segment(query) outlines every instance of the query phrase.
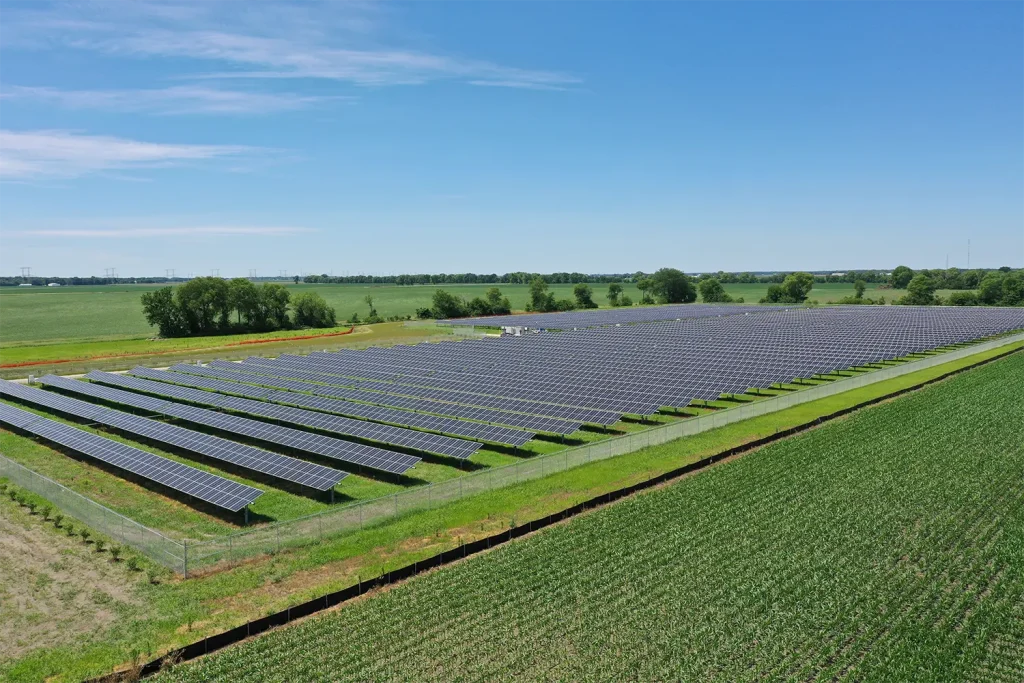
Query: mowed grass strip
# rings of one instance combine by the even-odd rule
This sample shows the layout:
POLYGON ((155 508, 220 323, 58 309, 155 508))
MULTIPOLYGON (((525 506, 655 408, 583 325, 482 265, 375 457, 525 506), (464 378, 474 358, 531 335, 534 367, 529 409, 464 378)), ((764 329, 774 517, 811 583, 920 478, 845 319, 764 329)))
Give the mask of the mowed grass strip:
POLYGON ((1024 356, 1017 356, 780 443, 655 492, 641 495, 294 627, 284 629, 158 677, 159 681, 276 680, 823 680, 846 679, 939 681, 999 679, 998 672, 1024 677, 1016 608, 1024 599, 1024 419, 1018 392, 1024 384, 1024 356))

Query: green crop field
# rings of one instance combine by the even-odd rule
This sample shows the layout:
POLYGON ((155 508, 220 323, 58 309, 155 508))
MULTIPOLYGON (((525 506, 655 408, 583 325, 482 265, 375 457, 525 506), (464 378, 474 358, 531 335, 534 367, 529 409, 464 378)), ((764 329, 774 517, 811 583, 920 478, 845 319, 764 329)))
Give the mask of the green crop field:
POLYGON ((854 680, 931 681, 1024 679, 1024 413, 1020 409, 1020 387, 1024 385, 1024 356, 1017 355, 767 448, 655 492, 644 494, 359 602, 157 676, 158 681, 303 680, 854 680))

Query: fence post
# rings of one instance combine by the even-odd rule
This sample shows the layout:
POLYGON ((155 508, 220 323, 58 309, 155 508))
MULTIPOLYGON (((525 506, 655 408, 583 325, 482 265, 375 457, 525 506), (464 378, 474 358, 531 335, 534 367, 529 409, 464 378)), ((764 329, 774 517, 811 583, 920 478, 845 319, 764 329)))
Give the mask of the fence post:
POLYGON ((182 541, 183 553, 183 574, 184 578, 188 579, 188 543, 187 539, 182 541))

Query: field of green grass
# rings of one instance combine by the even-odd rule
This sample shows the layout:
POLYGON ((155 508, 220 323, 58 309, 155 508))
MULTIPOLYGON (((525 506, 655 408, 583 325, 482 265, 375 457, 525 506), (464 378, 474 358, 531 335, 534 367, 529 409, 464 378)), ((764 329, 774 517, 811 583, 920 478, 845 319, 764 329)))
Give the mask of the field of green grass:
MULTIPOLYGON (((145 659, 252 619, 350 585, 475 539, 550 514, 585 500, 650 478, 721 451, 802 424, 844 408, 918 384, 1024 345, 1019 344, 983 353, 672 442, 465 499, 437 509, 411 513, 374 527, 181 581, 168 576, 151 583, 144 572, 134 572, 122 562, 114 563, 108 553, 86 552, 96 566, 74 570, 76 586, 112 566, 131 586, 121 598, 127 604, 146 604, 150 609, 123 608, 116 625, 86 611, 67 617, 87 626, 79 632, 55 627, 52 633, 31 630, 38 624, 55 623, 38 585, 61 585, 68 570, 65 559, 33 570, 22 562, 40 562, 34 554, 0 555, 0 577, 21 577, 25 595, 33 595, 29 608, 0 612, 14 617, 10 632, 35 634, 14 654, 0 646, 0 680, 63 683, 102 674, 135 658, 145 659)), ((0 496, 0 518, 54 537, 58 550, 64 534, 0 496)), ((98 596, 91 609, 109 614, 109 606, 98 596)), ((1000 360, 993 367, 1002 369, 1009 360, 1000 360)), ((59 602, 78 610, 80 603, 59 602)), ((137 558, 144 568, 149 566, 145 558, 137 558)), ((108 576, 102 585, 115 585, 108 576)))
MULTIPOLYGON (((153 285, 111 285, 51 288, 39 287, 26 288, 8 287, 0 288, 0 347, 24 344, 55 343, 73 341, 124 339, 152 337, 157 332, 145 322, 139 297, 144 293, 160 287, 153 285)), ((364 297, 371 294, 380 316, 414 316, 416 308, 429 307, 435 290, 441 288, 467 298, 482 296, 492 285, 403 286, 391 285, 288 285, 292 294, 309 291, 317 292, 333 307, 342 321, 356 312, 363 319, 369 313, 364 297)), ((528 288, 524 285, 504 285, 499 288, 509 297, 514 309, 523 310, 528 298, 528 288)), ((550 288, 558 298, 572 298, 572 285, 554 285, 550 288)), ((595 302, 605 304, 606 288, 595 287, 595 302)), ((639 301, 639 292, 627 284, 624 291, 635 301, 639 301)))
POLYGON ((1024 356, 1018 355, 766 448, 660 490, 635 497, 293 627, 285 628, 158 676, 159 681, 306 680, 788 680, 995 681, 1024 679, 1024 444, 1024 416, 1019 409, 1019 388, 1024 385, 1024 356))
MULTIPOLYGON (((142 313, 140 299, 142 294, 158 287, 151 285, 112 285, 51 288, 37 287, 28 288, 8 287, 0 288, 0 349, 6 358, 11 347, 48 345, 103 340, 148 339, 157 333, 147 324, 142 313)), ((354 312, 365 318, 368 310, 363 297, 372 295, 380 316, 413 316, 417 308, 429 307, 436 286, 354 285, 301 285, 287 285, 292 292, 315 291, 324 297, 344 320, 354 312)), ((809 298, 825 303, 855 294, 851 284, 816 284, 809 298)), ((767 285, 728 285, 725 290, 735 297, 743 297, 746 303, 755 303, 766 293, 767 285)), ((509 297, 514 310, 523 311, 529 296, 526 285, 504 285, 499 288, 509 297)), ((467 298, 482 296, 491 285, 443 285, 443 289, 467 298)), ((891 301, 903 292, 868 288, 866 295, 875 298, 880 295, 891 301)), ((558 298, 572 298, 572 285, 554 285, 550 288, 558 298)), ((606 286, 593 285, 597 304, 606 305, 606 286)), ((637 303, 641 293, 627 283, 623 290, 637 303)), ((112 352, 122 347, 111 346, 112 352)))

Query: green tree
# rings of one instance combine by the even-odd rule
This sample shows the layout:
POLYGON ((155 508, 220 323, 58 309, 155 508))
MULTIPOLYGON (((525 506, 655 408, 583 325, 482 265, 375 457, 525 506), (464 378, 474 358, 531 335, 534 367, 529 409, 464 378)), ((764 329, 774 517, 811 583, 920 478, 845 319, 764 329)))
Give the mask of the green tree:
POLYGON ((725 292, 724 288, 719 280, 714 278, 702 279, 698 284, 698 288, 701 298, 704 303, 727 303, 732 301, 732 297, 725 292))
POLYGON ((587 284, 582 282, 575 285, 573 291, 577 308, 589 309, 598 308, 597 304, 593 300, 593 289, 587 284))
POLYGON ((243 323, 252 327, 254 311, 258 308, 259 300, 259 293, 255 285, 246 278, 236 278, 229 281, 228 285, 229 303, 230 307, 237 312, 238 323, 243 323))
POLYGON ((214 334, 220 329, 227 327, 231 310, 228 282, 220 277, 201 277, 193 279, 177 288, 175 299, 189 334, 198 335, 214 334))
POLYGON ((1003 279, 1002 287, 1003 291, 1001 302, 1003 306, 1016 306, 1024 304, 1024 271, 1018 270, 1006 274, 1003 279))
POLYGON ((654 285, 652 278, 642 277, 636 281, 636 287, 641 293, 640 305, 653 302, 649 294, 654 285))
POLYGON ((623 290, 621 283, 612 282, 614 283, 609 284, 607 298, 610 305, 614 307, 620 305, 619 298, 623 290))
POLYGON ((975 306, 979 304, 977 295, 971 291, 953 291, 947 299, 947 304, 953 306, 975 306))
POLYGON ((283 329, 289 327, 288 308, 290 297, 290 293, 283 285, 272 283, 264 283, 259 289, 258 313, 263 329, 283 329))
POLYGON ((903 265, 900 265, 895 268, 890 275, 889 280, 889 284, 896 289, 904 289, 908 287, 909 283, 914 276, 914 271, 908 267, 903 265))
POLYGON ((439 289, 434 292, 432 303, 432 311, 434 316, 441 319, 459 318, 468 316, 468 308, 465 302, 460 298, 455 296, 444 290, 439 289))
POLYGON ((527 305, 527 310, 533 312, 547 312, 556 310, 557 303, 552 292, 548 292, 548 284, 543 278, 537 277, 531 280, 529 286, 529 301, 527 305))
POLYGON ((863 298, 864 293, 866 289, 866 282, 862 279, 857 279, 854 284, 855 294, 855 298, 859 299, 863 298))
POLYGON ((619 301, 619 306, 628 307, 633 305, 632 299, 627 295, 622 295, 619 301))
POLYGON ((691 303, 696 300, 697 294, 692 279, 680 270, 672 268, 662 268, 655 272, 651 278, 652 282, 651 290, 661 303, 691 303))
POLYGON ((509 299, 501 294, 500 288, 493 287, 488 289, 485 295, 489 308, 490 314, 497 315, 506 315, 511 313, 511 305, 509 299))
POLYGON ((317 292, 304 292, 297 295, 292 301, 294 325, 301 327, 322 328, 334 327, 336 323, 336 312, 317 292))
POLYGON ((1003 287, 1004 275, 998 272, 993 272, 986 275, 979 284, 978 291, 978 297, 981 302, 986 305, 996 305, 1003 299, 1003 287))
POLYGON ((154 291, 143 294, 141 298, 144 314, 148 323, 158 328, 161 337, 169 338, 180 336, 187 333, 181 313, 174 298, 172 287, 164 287, 154 291))
POLYGON ((933 280, 929 277, 923 274, 916 274, 907 285, 907 294, 899 300, 901 304, 908 305, 933 305, 937 302, 934 293, 936 288, 933 280))
POLYGON ((804 302, 812 289, 814 284, 814 279, 811 274, 804 272, 797 272, 789 275, 783 280, 782 287, 787 303, 799 303, 804 302))
POLYGON ((295 285, 299 284, 300 280, 300 276, 296 275, 293 277, 293 281, 295 285))

